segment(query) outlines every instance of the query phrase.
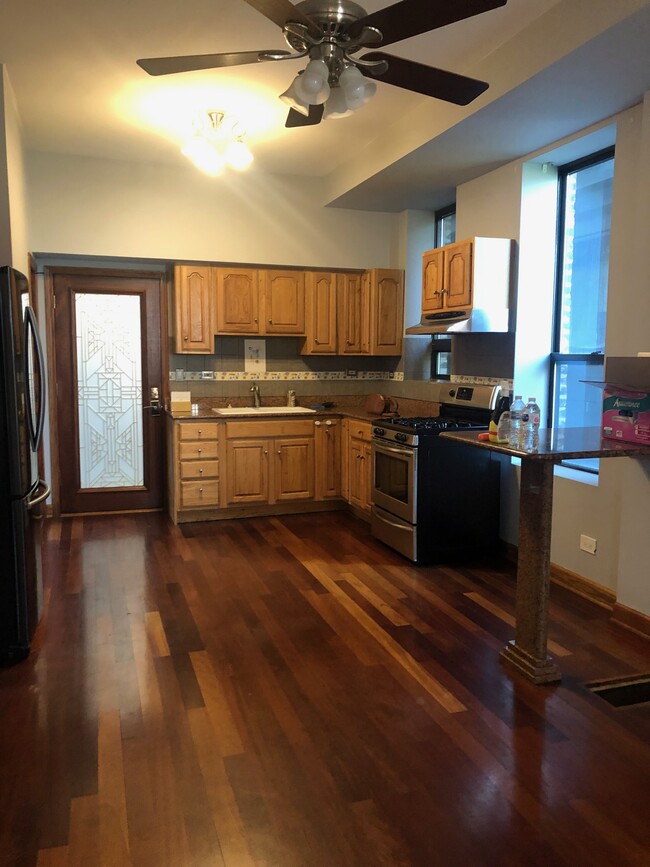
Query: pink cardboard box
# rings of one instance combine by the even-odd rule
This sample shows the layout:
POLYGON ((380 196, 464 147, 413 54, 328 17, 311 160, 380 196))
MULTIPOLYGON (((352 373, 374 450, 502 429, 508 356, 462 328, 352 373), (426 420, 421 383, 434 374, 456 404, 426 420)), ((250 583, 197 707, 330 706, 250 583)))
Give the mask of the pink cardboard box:
POLYGON ((650 445, 650 357, 615 357, 606 359, 603 398, 602 433, 603 437, 624 441, 650 445))

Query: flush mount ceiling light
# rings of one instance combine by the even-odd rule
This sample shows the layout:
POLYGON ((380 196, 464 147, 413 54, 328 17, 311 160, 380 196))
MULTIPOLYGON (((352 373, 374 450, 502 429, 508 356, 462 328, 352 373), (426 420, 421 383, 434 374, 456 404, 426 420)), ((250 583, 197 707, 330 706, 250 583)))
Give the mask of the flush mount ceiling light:
POLYGON ((487 83, 374 50, 356 56, 362 49, 382 47, 505 5, 508 0, 461 0, 445 3, 422 0, 402 0, 370 14, 352 0, 303 0, 295 6, 288 0, 246 0, 246 2, 279 26, 291 51, 279 50, 249 51, 234 53, 140 59, 136 62, 152 76, 270 61, 280 61, 308 57, 309 61, 280 98, 290 106, 286 127, 316 125, 324 118, 343 118, 365 104, 376 92, 376 84, 370 78, 412 91, 464 106, 488 89, 487 83))
POLYGON ((201 171, 213 176, 219 174, 225 166, 239 170, 245 170, 253 160, 253 156, 243 140, 244 132, 236 119, 219 111, 209 111, 196 118, 194 122, 194 133, 184 144, 182 151, 201 171))

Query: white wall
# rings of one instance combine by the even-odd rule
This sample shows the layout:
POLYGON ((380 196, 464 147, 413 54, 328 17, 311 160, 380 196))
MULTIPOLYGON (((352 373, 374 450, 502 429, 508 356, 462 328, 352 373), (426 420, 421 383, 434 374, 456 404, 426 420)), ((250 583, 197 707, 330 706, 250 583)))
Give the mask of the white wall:
POLYGON ((29 273, 28 254, 26 197, 24 158, 20 122, 15 98, 6 68, 0 65, 0 167, 0 257, 0 263, 9 264, 26 274, 29 273))
MULTIPOLYGON (((650 513, 650 462, 627 459, 601 460, 601 469, 596 486, 555 475, 551 561, 615 591, 620 602, 645 613, 650 613, 650 537, 647 518, 650 513), (596 557, 579 551, 579 536, 582 532, 599 540, 596 557)), ((606 355, 633 355, 640 351, 650 351, 650 279, 648 234, 650 230, 650 99, 615 118, 617 126, 606 355)), ((522 181, 541 173, 541 166, 527 164, 527 157, 499 169, 458 188, 457 213, 458 237, 487 234, 502 234, 520 241, 520 258, 517 344, 523 338, 535 307, 529 294, 536 291, 530 280, 534 259, 528 259, 524 247, 530 244, 520 229, 527 203, 521 199, 522 181)), ((512 466, 504 477, 504 500, 502 512, 502 536, 508 541, 516 544, 518 484, 518 467, 512 466)), ((526 347, 517 345, 515 379, 530 382, 526 347)))
POLYGON ((186 169, 32 152, 28 157, 30 214, 30 250, 45 253, 175 260, 197 260, 339 268, 392 267, 400 266, 398 215, 348 211, 318 206, 321 197, 318 182, 302 178, 263 175, 252 172, 211 179, 189 165, 186 169))

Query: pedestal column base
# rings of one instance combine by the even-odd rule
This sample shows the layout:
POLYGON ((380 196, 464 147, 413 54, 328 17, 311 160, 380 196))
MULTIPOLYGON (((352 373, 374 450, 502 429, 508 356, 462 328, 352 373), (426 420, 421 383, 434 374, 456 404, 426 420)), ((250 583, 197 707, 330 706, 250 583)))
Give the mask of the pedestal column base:
POLYGON ((504 662, 513 667, 533 683, 538 684, 558 682, 561 680, 561 675, 550 656, 538 659, 532 656, 518 646, 514 641, 510 641, 506 647, 501 653, 501 658, 504 662))

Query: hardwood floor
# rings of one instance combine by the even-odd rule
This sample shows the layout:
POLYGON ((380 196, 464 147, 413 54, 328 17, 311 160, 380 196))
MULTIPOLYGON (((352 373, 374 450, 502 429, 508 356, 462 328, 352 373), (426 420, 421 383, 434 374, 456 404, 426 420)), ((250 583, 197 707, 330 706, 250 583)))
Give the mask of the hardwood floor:
POLYGON ((498 654, 512 634, 514 586, 511 568, 417 568, 370 537, 366 524, 342 512, 306 515, 172 526, 162 514, 80 518, 49 522, 45 553, 46 607, 30 659, 0 672, 0 816, 0 864, 15 867, 184 867, 245 867, 371 867, 405 865, 428 867, 621 867, 650 865, 650 704, 618 710, 585 689, 585 681, 650 670, 650 644, 609 624, 608 612, 560 588, 552 588, 551 647, 564 676, 561 685, 534 687, 502 666, 498 654))

